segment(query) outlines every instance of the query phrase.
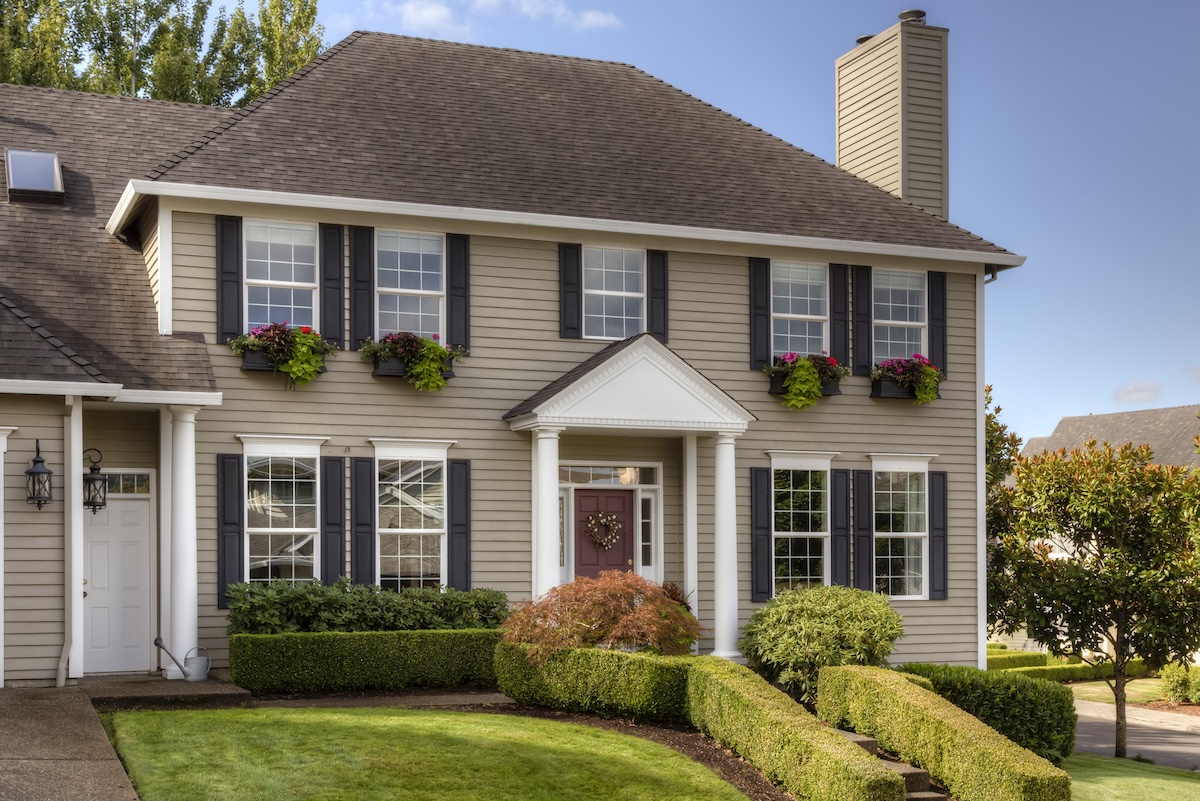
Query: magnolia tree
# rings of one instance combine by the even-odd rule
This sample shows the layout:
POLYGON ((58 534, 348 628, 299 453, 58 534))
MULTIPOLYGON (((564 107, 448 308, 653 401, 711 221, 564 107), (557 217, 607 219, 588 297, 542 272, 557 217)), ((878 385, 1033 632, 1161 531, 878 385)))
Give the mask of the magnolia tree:
POLYGON ((1017 459, 1014 469, 1015 487, 1001 490, 1010 493, 1011 516, 994 552, 989 583, 995 629, 1003 633, 1024 629, 1057 656, 1078 655, 1091 664, 1112 663, 1113 677, 1108 682, 1116 701, 1116 757, 1126 756, 1126 666, 1137 655, 1154 668, 1185 659, 1200 648, 1200 474, 1184 468, 1153 464, 1150 446, 1097 446, 1094 440, 1068 454, 1065 450, 1017 459))

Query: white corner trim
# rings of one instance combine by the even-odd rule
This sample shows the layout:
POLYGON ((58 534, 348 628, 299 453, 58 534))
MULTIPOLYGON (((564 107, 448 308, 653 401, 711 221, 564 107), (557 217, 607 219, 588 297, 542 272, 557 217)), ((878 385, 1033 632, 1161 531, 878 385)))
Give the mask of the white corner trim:
POLYGON ((173 332, 173 209, 166 198, 160 198, 157 220, 158 234, 158 256, 159 334, 170 336, 173 332))
POLYGON ((813 452, 782 450, 768 450, 764 452, 770 457, 772 469, 793 470, 828 471, 834 458, 840 455, 840 452, 813 452))
POLYGON ((294 435, 267 435, 239 434, 235 437, 242 442, 244 455, 249 456, 280 456, 319 457, 321 445, 327 441, 329 437, 294 435))
POLYGON ((932 459, 936 458, 937 454, 870 453, 869 453, 866 455, 872 460, 872 469, 876 471, 902 471, 925 470, 932 459))
MULTIPOLYGON (((977 666, 981 669, 986 669, 987 655, 986 648, 988 621, 987 581, 986 482, 986 422, 983 398, 979 397, 977 401, 977 497, 976 501, 977 551, 976 579, 977 583, 977 613, 978 619, 977 666)), ((985 276, 981 275, 976 278, 976 323, 975 340, 977 344, 976 357, 976 392, 983 393, 985 382, 985 276)))
POLYGON ((447 458, 448 450, 458 441, 450 440, 394 439, 386 438, 369 438, 368 442, 375 448, 376 459, 420 459, 443 460, 447 458))
POLYGON ((1009 253, 996 253, 823 238, 592 218, 380 200, 142 180, 128 182, 105 227, 114 234, 127 224, 138 199, 143 196, 172 197, 235 203, 251 203, 367 213, 386 214, 515 225, 617 233, 631 236, 670 237, 769 246, 826 250, 986 264, 1015 267, 1024 263, 1025 257, 1009 253))
POLYGON ((122 385, 118 384, 83 381, 64 381, 21 379, 0 379, 0 394, 71 396, 82 396, 108 398, 116 397, 122 390, 122 385))
POLYGON ((220 406, 223 401, 223 394, 219 392, 202 392, 159 390, 123 390, 112 399, 117 403, 126 403, 147 404, 209 406, 220 406))
MULTIPOLYGON (((4 601, 4 575, 5 571, 4 556, 4 499, 0 492, 0 689, 4 688, 4 620, 5 616, 4 601)), ((8 447, 8 437, 18 429, 14 427, 0 426, 0 476, 4 476, 4 465, 5 457, 8 447)))

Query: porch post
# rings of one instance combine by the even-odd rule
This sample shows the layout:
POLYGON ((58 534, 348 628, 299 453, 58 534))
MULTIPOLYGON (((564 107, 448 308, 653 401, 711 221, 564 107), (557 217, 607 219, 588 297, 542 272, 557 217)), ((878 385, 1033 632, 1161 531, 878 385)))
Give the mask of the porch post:
POLYGON ((698 584, 698 484, 697 435, 686 435, 684 439, 684 518, 683 522, 684 538, 684 592, 695 616, 699 619, 700 611, 698 584))
POLYGON ((723 433, 717 435, 715 447, 714 502, 714 648, 713 655, 731 659, 741 656, 737 648, 738 630, 738 563, 736 502, 735 435, 723 433))
POLYGON ((560 577, 558 494, 559 449, 559 435, 563 428, 540 426, 534 429, 536 447, 536 459, 533 482, 535 488, 534 497, 536 506, 534 550, 536 554, 534 563, 533 596, 537 598, 558 585, 560 577))
MULTIPOLYGON (((190 649, 198 645, 198 579, 196 504, 196 464, 195 419, 198 407, 172 406, 171 491, 171 584, 170 591, 171 639, 167 646, 180 661, 190 649)), ((171 661, 164 670, 164 677, 179 680, 183 675, 171 661)))

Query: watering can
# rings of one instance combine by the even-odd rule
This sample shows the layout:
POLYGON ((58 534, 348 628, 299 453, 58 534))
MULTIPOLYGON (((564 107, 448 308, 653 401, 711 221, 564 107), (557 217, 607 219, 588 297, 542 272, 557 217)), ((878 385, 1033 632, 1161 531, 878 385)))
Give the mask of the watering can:
POLYGON ((183 674, 184 678, 189 681, 202 681, 207 679, 209 669, 211 661, 208 649, 198 646, 191 649, 186 653, 182 665, 165 646, 161 636, 155 638, 154 645, 166 652, 183 674), (201 651, 205 652, 203 656, 199 655, 201 651))

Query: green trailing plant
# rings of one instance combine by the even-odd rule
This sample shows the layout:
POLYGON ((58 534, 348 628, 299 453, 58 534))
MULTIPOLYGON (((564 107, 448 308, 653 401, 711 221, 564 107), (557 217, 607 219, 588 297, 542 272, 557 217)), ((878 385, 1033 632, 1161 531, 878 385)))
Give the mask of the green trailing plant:
POLYGON ((229 342, 229 347, 237 354, 256 351, 264 353, 274 369, 287 375, 287 388, 303 387, 319 375, 324 365, 324 357, 336 349, 309 326, 290 327, 286 321, 254 328, 247 334, 236 337, 229 342))
POLYGON ((942 371, 925 357, 919 354, 915 354, 907 359, 887 359, 874 366, 870 375, 872 381, 891 379, 901 387, 912 390, 916 397, 916 404, 927 404, 937 399, 939 386, 944 377, 942 371))
POLYGON ((744 630, 744 637, 739 646, 753 670, 780 687, 797 701, 810 705, 814 703, 819 669, 826 666, 843 665, 886 666, 895 641, 903 635, 902 617, 888 603, 886 596, 857 589, 834 585, 782 592, 753 614, 744 630))
POLYGON ((440 392, 447 384, 445 373, 454 362, 460 361, 468 354, 462 348, 447 348, 441 344, 439 335, 435 334, 428 339, 409 332, 385 334, 377 341, 370 339, 365 340, 359 349, 360 356, 364 362, 385 362, 396 358, 405 363, 405 376, 411 385, 419 391, 440 392))
POLYGON ((838 364, 837 360, 825 353, 802 356, 794 352, 789 352, 775 358, 772 364, 763 369, 770 376, 782 377, 783 392, 780 396, 781 403, 786 407, 799 411, 816 404, 821 398, 823 385, 835 385, 850 373, 849 369, 838 364))

